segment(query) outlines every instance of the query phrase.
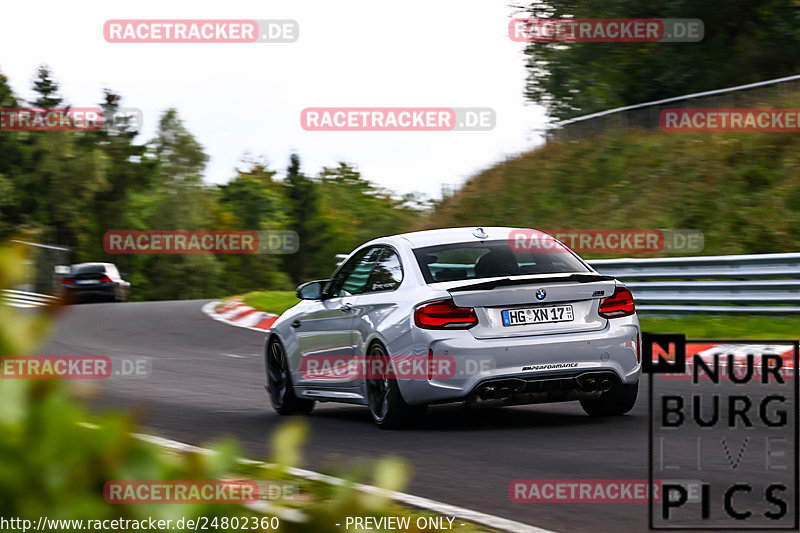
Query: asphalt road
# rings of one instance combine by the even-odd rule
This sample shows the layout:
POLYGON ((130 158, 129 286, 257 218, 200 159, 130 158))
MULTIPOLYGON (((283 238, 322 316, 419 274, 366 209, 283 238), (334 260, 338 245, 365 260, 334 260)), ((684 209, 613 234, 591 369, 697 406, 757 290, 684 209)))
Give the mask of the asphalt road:
MULTIPOLYGON (((365 407, 320 404, 309 418, 311 437, 303 452, 304 468, 335 473, 344 466, 389 454, 404 457, 413 467, 413 479, 406 492, 557 531, 601 532, 647 531, 647 503, 513 503, 509 497, 509 483, 516 479, 648 479, 647 387, 645 383, 634 411, 628 416, 604 419, 587 417, 576 403, 556 404, 473 411, 456 406, 435 406, 417 429, 383 432, 373 425, 365 407)), ((135 408, 148 432, 201 446, 220 436, 236 436, 251 458, 269 458, 269 435, 283 420, 269 406, 263 386, 263 334, 214 321, 201 312, 202 301, 80 305, 68 308, 59 319, 57 329, 38 353, 52 355, 106 355, 113 358, 150 357, 153 373, 147 378, 116 379, 98 382, 103 391, 95 406, 135 408)), ((668 434, 669 457, 696 455, 694 434, 689 430, 668 434)), ((762 465, 741 471, 743 478, 765 482, 776 475, 762 465)), ((755 428, 750 434, 754 443, 768 434, 765 429, 755 428)), ((720 494, 714 493, 712 518, 718 518, 720 494)), ((736 454, 742 440, 729 439, 728 445, 736 454)), ((723 480, 722 474, 710 471, 704 479, 723 480)), ((762 503, 755 513, 771 509, 762 503)), ((678 471, 671 478, 684 479, 678 471)), ((673 387, 686 386, 674 381, 673 387)))

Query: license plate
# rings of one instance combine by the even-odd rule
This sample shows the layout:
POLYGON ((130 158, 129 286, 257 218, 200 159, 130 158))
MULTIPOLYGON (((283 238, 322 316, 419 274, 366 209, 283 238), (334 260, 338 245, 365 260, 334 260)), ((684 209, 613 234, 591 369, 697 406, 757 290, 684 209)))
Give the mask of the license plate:
POLYGON ((76 283, 79 284, 83 285, 94 284, 98 284, 99 282, 99 280, 77 280, 76 283))
POLYGON ((560 322, 568 322, 574 320, 573 308, 570 304, 560 306, 540 307, 534 308, 512 309, 502 311, 503 326, 513 326, 531 324, 551 323, 560 322))

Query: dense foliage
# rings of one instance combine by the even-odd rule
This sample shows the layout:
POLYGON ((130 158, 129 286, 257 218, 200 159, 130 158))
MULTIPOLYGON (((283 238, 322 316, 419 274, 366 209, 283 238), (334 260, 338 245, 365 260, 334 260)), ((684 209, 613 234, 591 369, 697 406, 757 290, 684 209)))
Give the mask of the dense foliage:
POLYGON ((704 24, 704 38, 701 42, 678 43, 530 43, 525 50, 528 60, 527 96, 531 101, 546 105, 554 118, 562 119, 622 106, 797 74, 800 70, 800 4, 793 0, 632 0, 536 0, 519 4, 516 18, 700 18, 704 24))
MULTIPOLYGON (((329 276, 335 265, 335 254, 346 252, 372 238, 405 230, 419 213, 407 199, 398 199, 364 179, 356 168, 342 162, 312 178, 303 174, 299 155, 292 155, 284 179, 262 159, 247 159, 225 185, 209 185, 203 178, 208 156, 199 142, 189 131, 174 108, 162 113, 154 139, 141 143, 134 125, 122 122, 98 131, 0 132, 0 240, 22 235, 28 240, 72 247, 72 262, 111 261, 130 277, 133 299, 174 299, 211 297, 260 289, 293 289, 298 282, 329 276), (110 230, 295 230, 300 236, 300 250, 294 255, 109 255, 103 249, 103 235, 110 230)), ((48 67, 39 67, 32 89, 37 98, 27 103, 14 96, 5 78, 0 73, 0 104, 4 107, 38 106, 47 108, 67 106, 48 67)), ((122 106, 122 96, 106 89, 101 106, 109 115, 122 106)))

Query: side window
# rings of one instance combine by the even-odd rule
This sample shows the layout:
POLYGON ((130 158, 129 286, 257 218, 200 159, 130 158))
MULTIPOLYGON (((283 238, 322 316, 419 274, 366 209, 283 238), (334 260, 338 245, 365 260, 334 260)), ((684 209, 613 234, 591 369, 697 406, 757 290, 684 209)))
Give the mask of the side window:
POLYGON ((360 252, 346 263, 340 270, 332 281, 328 291, 331 296, 338 297, 360 294, 367 290, 367 283, 373 268, 376 263, 381 251, 381 247, 372 247, 360 252))
POLYGON ((397 289, 401 283, 403 278, 403 272, 400 260, 396 253, 390 248, 384 248, 372 271, 368 284, 367 292, 388 291, 397 289))

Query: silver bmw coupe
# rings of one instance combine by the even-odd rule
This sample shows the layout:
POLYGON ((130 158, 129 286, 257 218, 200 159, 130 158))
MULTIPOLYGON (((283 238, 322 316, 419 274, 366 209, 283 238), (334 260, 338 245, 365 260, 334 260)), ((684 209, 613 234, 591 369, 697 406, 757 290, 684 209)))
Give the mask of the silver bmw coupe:
POLYGON ((577 401, 590 416, 622 415, 630 411, 636 402, 641 366, 640 327, 631 293, 619 280, 598 273, 573 252, 550 235, 532 229, 499 227, 471 228, 420 231, 376 239, 357 248, 339 265, 331 279, 307 282, 296 289, 301 302, 287 311, 274 323, 265 343, 266 388, 273 407, 280 414, 309 413, 317 401, 367 405, 375 423, 384 429, 406 426, 423 416, 428 404, 462 402, 475 407, 577 401))

